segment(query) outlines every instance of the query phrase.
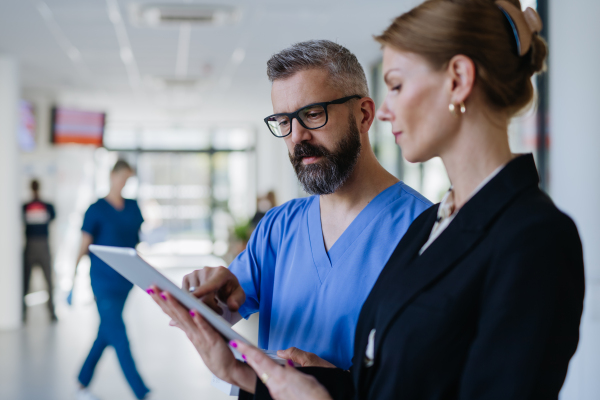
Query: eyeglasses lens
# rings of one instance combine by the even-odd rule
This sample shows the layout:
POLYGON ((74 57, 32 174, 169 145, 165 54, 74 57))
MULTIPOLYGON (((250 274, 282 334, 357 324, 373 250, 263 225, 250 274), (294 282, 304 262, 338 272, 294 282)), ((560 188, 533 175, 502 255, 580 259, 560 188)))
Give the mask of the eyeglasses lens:
POLYGON ((291 126, 288 116, 275 116, 269 117, 267 122, 270 129, 273 134, 280 137, 285 136, 290 132, 290 126, 291 126))
POLYGON ((299 117, 305 125, 309 128, 319 128, 325 125, 327 119, 325 110, 323 106, 317 105, 308 107, 299 112, 299 117))

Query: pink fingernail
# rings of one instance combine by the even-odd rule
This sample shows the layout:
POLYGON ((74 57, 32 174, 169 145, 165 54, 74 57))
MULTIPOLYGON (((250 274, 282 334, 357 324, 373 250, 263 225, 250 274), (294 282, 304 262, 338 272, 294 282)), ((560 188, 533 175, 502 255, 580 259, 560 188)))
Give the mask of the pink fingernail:
POLYGON ((235 341, 231 340, 229 343, 230 346, 234 348, 237 348, 238 346, 238 345, 235 341))
POLYGON ((289 366, 294 367, 294 362, 291 360, 289 359, 288 358, 287 363, 289 366))
POLYGON ((160 293, 162 294, 160 295, 162 299, 163 298, 165 300, 167 300, 167 298, 165 294, 164 293, 160 293))
POLYGON ((195 312, 192 310, 190 310, 189 313, 193 318, 195 316, 195 312))
POLYGON ((245 361, 247 361, 247 359, 245 355, 243 353, 242 355, 242 359, 245 361))
POLYGON ((149 288, 146 292, 151 295, 156 293, 155 292, 153 289, 149 288))

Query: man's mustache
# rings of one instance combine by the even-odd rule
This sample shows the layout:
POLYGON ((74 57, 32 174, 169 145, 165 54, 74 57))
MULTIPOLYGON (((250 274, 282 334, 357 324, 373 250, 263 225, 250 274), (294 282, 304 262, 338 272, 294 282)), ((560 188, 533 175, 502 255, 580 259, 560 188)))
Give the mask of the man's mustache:
POLYGON ((304 142, 297 144, 294 148, 294 160, 300 160, 305 157, 317 157, 326 156, 330 153, 326 149, 320 146, 314 146, 304 142))

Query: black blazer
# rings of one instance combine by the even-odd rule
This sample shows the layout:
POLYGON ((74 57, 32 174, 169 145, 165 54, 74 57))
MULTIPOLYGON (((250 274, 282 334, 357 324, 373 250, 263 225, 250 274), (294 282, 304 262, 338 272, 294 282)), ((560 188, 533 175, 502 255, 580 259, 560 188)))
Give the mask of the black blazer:
MULTIPOLYGON (((415 220, 392 255, 362 308, 356 332, 353 365, 350 372, 313 368, 306 370, 324 383, 334 398, 443 400, 450 399, 556 399, 565 378, 569 362, 577 347, 584 292, 583 255, 577 230, 571 219, 559 211, 548 197, 538 187, 539 181, 533 157, 526 154, 513 160, 458 211, 454 220, 420 257, 419 250, 428 239, 437 216, 438 205, 430 208, 415 220), (375 355, 371 367, 364 361, 369 334, 375 328, 375 355)), ((256 398, 268 398, 268 393, 259 381, 256 398)))

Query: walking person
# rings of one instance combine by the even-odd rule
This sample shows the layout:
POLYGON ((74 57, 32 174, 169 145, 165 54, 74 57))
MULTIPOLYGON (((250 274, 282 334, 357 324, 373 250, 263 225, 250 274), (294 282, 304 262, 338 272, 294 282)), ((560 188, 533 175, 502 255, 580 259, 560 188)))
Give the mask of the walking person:
MULTIPOLYGON (((24 253, 23 300, 29 291, 29 287, 32 270, 35 265, 39 265, 42 269, 47 285, 47 289, 49 297, 47 304, 51 320, 56 322, 57 318, 55 312, 53 300, 53 283, 51 259, 49 245, 49 224, 55 217, 55 211, 53 205, 42 201, 39 194, 40 186, 38 180, 32 180, 30 184, 32 195, 32 200, 23 206, 23 218, 25 225, 25 233, 26 241, 24 253)), ((23 301, 23 321, 26 321, 27 307, 23 301)))
MULTIPOLYGON (((149 392, 136 367, 131 351, 122 315, 123 309, 132 284, 94 255, 90 253, 91 266, 90 270, 91 284, 100 317, 100 324, 97 337, 82 367, 78 378, 80 386, 77 395, 77 400, 93 400, 97 399, 87 388, 91 382, 95 368, 105 348, 111 345, 115 350, 122 370, 137 399, 146 399, 149 392)), ((139 232, 143 218, 136 200, 124 199, 121 193, 127 181, 135 173, 127 162, 120 160, 115 165, 110 176, 110 193, 90 206, 85 215, 82 230, 82 242, 78 261, 88 253, 88 247, 92 244, 125 247, 135 247, 139 242, 139 232)))

